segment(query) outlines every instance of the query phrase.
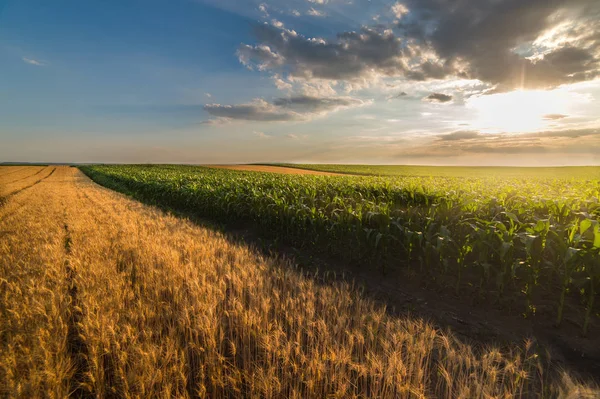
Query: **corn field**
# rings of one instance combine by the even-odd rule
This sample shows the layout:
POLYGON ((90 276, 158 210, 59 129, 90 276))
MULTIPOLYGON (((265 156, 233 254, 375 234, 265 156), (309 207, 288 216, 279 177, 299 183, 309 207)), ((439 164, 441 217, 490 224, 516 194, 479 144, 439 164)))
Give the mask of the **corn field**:
POLYGON ((489 300, 516 298, 525 315, 534 314, 539 296, 555 298, 554 315, 557 325, 561 323, 566 302, 575 303, 581 313, 581 331, 585 335, 598 315, 595 306, 600 288, 600 180, 563 178, 425 177, 304 176, 232 171, 190 166, 103 166, 82 166, 83 172, 100 184, 128 193, 142 200, 225 222, 249 222, 293 245, 320 250, 346 260, 358 261, 387 273, 408 269, 444 282, 460 294, 464 287, 474 287, 489 300))

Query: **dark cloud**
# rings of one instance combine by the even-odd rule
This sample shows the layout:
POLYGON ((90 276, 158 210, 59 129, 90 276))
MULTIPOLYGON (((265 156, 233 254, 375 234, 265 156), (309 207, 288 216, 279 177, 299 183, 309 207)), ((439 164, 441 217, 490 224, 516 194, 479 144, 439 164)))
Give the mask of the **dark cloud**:
POLYGON ((303 96, 296 96, 292 97, 275 99, 272 103, 276 106, 287 109, 293 109, 297 111, 310 112, 320 112, 338 108, 356 106, 363 104, 361 100, 349 97, 325 97, 303 96))
POLYGON ((465 140, 478 138, 482 135, 478 132, 472 131, 458 131, 438 136, 439 140, 446 141, 450 141, 465 140))
POLYGON ((388 100, 397 99, 408 98, 408 94, 405 92, 403 91, 399 93, 394 95, 390 96, 387 97, 388 100))
POLYGON ((453 96, 441 93, 433 93, 428 96, 424 98, 425 101, 442 103, 446 103, 452 101, 453 97, 453 96))
MULTIPOLYGON (((444 66, 462 65, 458 68, 453 67, 451 74, 476 78, 498 86, 502 90, 520 87, 533 88, 553 87, 559 84, 592 79, 599 74, 598 54, 600 49, 600 41, 594 34, 600 27, 600 2, 595 0, 466 0, 458 2, 447 0, 408 0, 408 6, 414 18, 400 26, 403 34, 424 46, 429 45, 433 48, 444 66), (572 36, 570 43, 551 50, 539 59, 527 59, 515 50, 520 46, 528 46, 545 32, 562 23, 569 24, 573 27, 563 34, 572 36)), ((424 76, 433 76, 422 70, 424 76)), ((442 71, 436 71, 437 76, 442 71)))
POLYGON ((224 118, 245 120, 254 121, 287 121, 297 119, 300 117, 296 113, 274 107, 273 105, 263 101, 256 101, 251 103, 234 105, 208 104, 204 106, 204 109, 213 116, 224 118))
POLYGON ((349 97, 324 97, 302 96, 297 96, 286 98, 277 98, 271 103, 261 99, 255 100, 251 103, 234 105, 208 104, 203 107, 211 115, 216 117, 237 120, 262 121, 266 122, 277 121, 283 121, 302 120, 332 112, 340 109, 364 105, 365 101, 349 97))
POLYGON ((403 60, 403 51, 401 47, 401 41, 389 30, 379 31, 365 27, 357 32, 348 32, 340 33, 335 41, 329 42, 319 39, 313 39, 302 36, 293 31, 278 28, 267 24, 263 24, 255 28, 255 35, 261 44, 255 46, 243 45, 238 49, 238 56, 241 62, 249 66, 254 66, 261 70, 268 69, 286 69, 292 76, 306 78, 316 78, 338 80, 354 80, 374 73, 378 73, 391 76, 399 76, 405 71, 406 66, 403 60))
POLYGON ((450 76, 478 79, 495 86, 500 91, 522 88, 548 88, 567 83, 590 80, 600 75, 600 0, 405 0, 407 11, 403 13, 393 31, 380 26, 375 28, 363 27, 359 31, 339 33, 334 40, 312 39, 281 27, 264 24, 255 28, 256 45, 242 45, 238 50, 238 58, 247 66, 284 73, 304 79, 359 80, 378 75, 402 77, 412 80, 443 79, 450 76), (551 43, 535 41, 557 26, 562 27, 558 33, 559 39, 551 43))

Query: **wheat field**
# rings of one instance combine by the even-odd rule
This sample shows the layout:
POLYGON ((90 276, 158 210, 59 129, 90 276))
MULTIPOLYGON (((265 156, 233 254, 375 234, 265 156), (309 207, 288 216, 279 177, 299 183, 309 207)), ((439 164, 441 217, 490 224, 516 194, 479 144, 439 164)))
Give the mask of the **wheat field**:
POLYGON ((597 397, 598 390, 578 384, 574 377, 542 360, 527 343, 503 350, 470 346, 422 319, 392 316, 385 308, 363 297, 359 288, 339 281, 324 281, 302 273, 287 259, 260 256, 256 250, 228 240, 225 236, 142 204, 94 184, 75 167, 0 167, 0 386, 0 397, 15 398, 148 398, 237 398, 352 398, 365 397, 388 398, 597 397))

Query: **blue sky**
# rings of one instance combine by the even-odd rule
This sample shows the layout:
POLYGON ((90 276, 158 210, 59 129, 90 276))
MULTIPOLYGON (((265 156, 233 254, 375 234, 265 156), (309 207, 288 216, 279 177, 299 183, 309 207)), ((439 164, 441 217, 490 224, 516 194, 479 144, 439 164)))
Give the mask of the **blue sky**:
POLYGON ((59 1, 0 0, 0 161, 230 163, 287 161, 292 162, 395 163, 404 164, 600 164, 600 36, 600 6, 593 0, 554 1, 478 0, 455 2, 448 0, 397 1, 337 0, 236 1, 230 0, 59 1))

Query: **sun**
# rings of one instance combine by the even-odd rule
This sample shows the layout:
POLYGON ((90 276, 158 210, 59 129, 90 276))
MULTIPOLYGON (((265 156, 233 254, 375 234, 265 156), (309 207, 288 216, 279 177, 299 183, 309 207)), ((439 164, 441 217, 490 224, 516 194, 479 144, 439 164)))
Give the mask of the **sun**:
POLYGON ((498 132, 508 132, 512 133, 537 131, 548 127, 551 123, 555 122, 551 116, 562 116, 567 114, 573 99, 570 93, 560 90, 519 90, 511 92, 485 95, 471 98, 467 101, 466 106, 475 111, 476 115, 472 125, 481 131, 498 132))

